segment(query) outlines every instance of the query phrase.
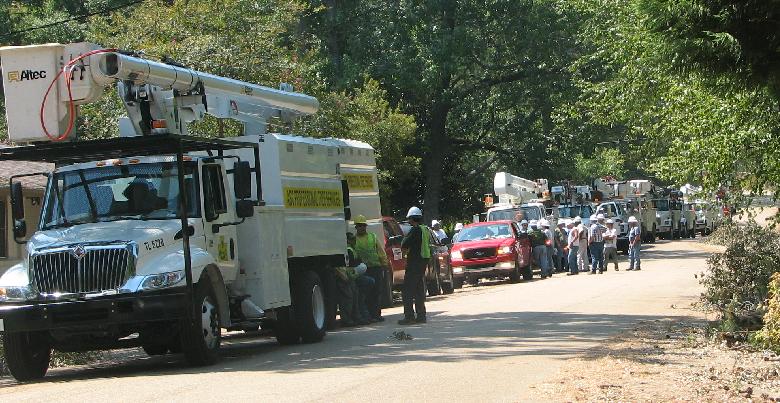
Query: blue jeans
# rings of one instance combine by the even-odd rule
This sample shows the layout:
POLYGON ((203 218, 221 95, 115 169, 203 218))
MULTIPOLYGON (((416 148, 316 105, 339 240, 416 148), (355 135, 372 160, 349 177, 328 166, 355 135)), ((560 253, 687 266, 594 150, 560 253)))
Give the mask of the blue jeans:
POLYGON ((550 270, 549 267, 547 248, 545 245, 534 246, 533 251, 534 259, 541 270, 542 276, 548 276, 550 270))
POLYGON ((595 272, 597 269, 603 271, 604 267, 604 242, 594 242, 590 244, 590 249, 592 260, 592 266, 591 271, 595 272))
POLYGON ((368 320, 371 316, 367 307, 366 300, 367 295, 372 292, 375 285, 375 281, 372 277, 365 275, 361 275, 355 280, 357 292, 355 317, 360 320, 368 320))
POLYGON ((634 246, 629 248, 629 261, 630 263, 629 268, 633 270, 640 269, 640 254, 641 244, 635 244, 634 246))
POLYGON ((568 255, 568 264, 570 273, 575 274, 579 272, 578 269, 577 259, 578 255, 578 251, 579 247, 577 246, 571 246, 568 255))

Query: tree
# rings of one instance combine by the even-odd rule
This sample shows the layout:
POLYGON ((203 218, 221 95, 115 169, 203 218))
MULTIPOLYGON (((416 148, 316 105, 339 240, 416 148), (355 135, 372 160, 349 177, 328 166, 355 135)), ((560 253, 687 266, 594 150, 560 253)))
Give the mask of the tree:
POLYGON ((575 179, 588 183, 594 179, 609 176, 615 177, 617 179, 622 179, 626 173, 624 157, 619 150, 615 149, 602 148, 596 151, 592 158, 587 158, 582 154, 575 155, 575 164, 576 174, 575 179))

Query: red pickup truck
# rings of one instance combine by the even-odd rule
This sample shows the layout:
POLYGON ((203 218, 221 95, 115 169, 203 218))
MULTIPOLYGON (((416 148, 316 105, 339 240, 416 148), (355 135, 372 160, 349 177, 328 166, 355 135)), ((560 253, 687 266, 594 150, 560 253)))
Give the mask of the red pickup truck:
POLYGON ((527 234, 520 231, 516 222, 509 220, 483 222, 466 225, 457 236, 450 252, 451 263, 456 283, 466 281, 473 284, 477 283, 480 278, 508 277, 511 282, 518 282, 522 278, 529 281, 532 277, 531 260, 531 243, 527 234))

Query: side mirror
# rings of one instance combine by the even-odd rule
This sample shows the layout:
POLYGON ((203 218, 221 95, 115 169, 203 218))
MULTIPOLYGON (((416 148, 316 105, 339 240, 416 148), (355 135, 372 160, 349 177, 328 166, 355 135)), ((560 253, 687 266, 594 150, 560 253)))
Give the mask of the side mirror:
POLYGON ((248 161, 240 161, 235 163, 233 170, 233 177, 234 195, 238 200, 251 198, 251 168, 248 161))
POLYGON ((250 200, 237 200, 236 203, 236 216, 239 218, 246 218, 254 216, 254 202, 250 200))
POLYGON ((25 238, 27 234, 27 230, 26 223, 24 219, 15 219, 14 222, 13 233, 15 238, 18 239, 25 238))
POLYGON ((23 191, 21 182, 13 182, 11 189, 12 213, 14 220, 24 220, 25 216, 24 209, 24 204, 23 191))

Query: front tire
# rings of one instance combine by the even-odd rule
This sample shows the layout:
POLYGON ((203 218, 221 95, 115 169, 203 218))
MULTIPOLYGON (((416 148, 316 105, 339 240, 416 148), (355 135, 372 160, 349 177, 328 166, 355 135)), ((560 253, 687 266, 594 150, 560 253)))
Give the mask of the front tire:
POLYGON ((381 294, 381 304, 383 308, 387 308, 392 307, 393 303, 393 282, 394 284, 393 276, 393 272, 391 268, 387 268, 385 275, 384 288, 381 294))
POLYGON ((13 377, 20 382, 30 381, 43 378, 48 370, 52 351, 51 342, 47 333, 41 332, 20 332, 16 333, 4 333, 4 347, 6 364, 13 377))
POLYGON ((214 364, 218 359, 221 342, 221 332, 219 306, 209 277, 207 275, 202 277, 195 286, 195 294, 192 317, 182 323, 181 340, 182 349, 188 363, 198 366, 214 364))
POLYGON ((510 272, 509 279, 510 283, 517 283, 520 281, 521 277, 521 270, 520 268, 517 260, 515 260, 514 268, 511 273, 510 272))
POLYGON ((443 293, 449 295, 453 293, 454 293, 455 285, 455 281, 453 272, 451 267, 449 267, 448 272, 447 270, 448 276, 447 281, 443 281, 441 288, 443 293))
POLYGON ((530 264, 523 268, 522 272, 523 280, 528 281, 532 280, 533 278, 533 272, 530 264))
POLYGON ((439 276, 439 267, 437 263, 436 265, 432 267, 433 272, 433 279, 427 284, 428 296, 437 296, 441 294, 441 284, 439 276))

